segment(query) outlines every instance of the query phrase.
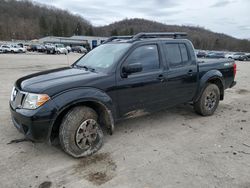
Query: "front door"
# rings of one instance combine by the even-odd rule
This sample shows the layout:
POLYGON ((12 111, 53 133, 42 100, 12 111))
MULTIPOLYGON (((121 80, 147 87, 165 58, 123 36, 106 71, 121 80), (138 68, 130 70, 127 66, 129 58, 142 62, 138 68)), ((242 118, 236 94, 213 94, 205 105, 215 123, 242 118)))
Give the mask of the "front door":
POLYGON ((164 91, 166 88, 166 80, 163 74, 163 68, 160 57, 159 52, 159 46, 156 44, 146 44, 148 45, 143 45, 136 48, 130 53, 123 64, 120 66, 122 67, 129 64, 140 63, 143 68, 141 72, 131 74, 126 78, 122 78, 120 74, 117 74, 117 95, 119 108, 119 112, 120 116, 131 116, 135 112, 143 113, 154 109, 158 107, 161 103, 164 97, 164 91))

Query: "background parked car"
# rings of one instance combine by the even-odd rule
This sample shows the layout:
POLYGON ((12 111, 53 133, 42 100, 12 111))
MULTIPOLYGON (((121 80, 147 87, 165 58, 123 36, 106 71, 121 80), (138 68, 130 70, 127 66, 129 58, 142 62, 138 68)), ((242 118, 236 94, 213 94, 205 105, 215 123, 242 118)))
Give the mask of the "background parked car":
POLYGON ((198 51, 196 55, 198 58, 205 58, 207 54, 205 51, 198 51))
POLYGON ((30 47, 30 45, 28 44, 24 44, 23 47, 27 50, 25 51, 29 51, 30 47))
POLYGON ((87 49, 81 46, 75 46, 71 48, 72 52, 85 53, 89 52, 87 50, 87 49))
POLYGON ((55 44, 55 52, 58 54, 65 54, 65 56, 68 52, 69 51, 65 48, 63 44, 55 44))
POLYGON ((29 51, 34 51, 32 52, 37 51, 37 45, 33 44, 31 45, 30 46, 29 51))
POLYGON ((15 44, 11 44, 13 45, 10 45, 11 49, 11 52, 18 53, 25 53, 26 51, 26 49, 25 48, 15 44))
POLYGON ((250 58, 250 53, 246 54, 247 55, 247 59, 249 62, 250 58))
POLYGON ((10 53, 11 51, 10 46, 6 45, 1 45, 1 50, 2 48, 3 53, 10 53))
POLYGON ((41 53, 46 52, 46 49, 44 45, 37 45, 37 52, 43 52, 41 53))
POLYGON ((19 53, 20 51, 21 50, 17 47, 12 45, 2 45, 1 47, 4 53, 19 53))
POLYGON ((245 53, 241 52, 236 52, 238 53, 234 53, 232 56, 233 59, 236 60, 243 61, 247 61, 248 59, 247 55, 245 53))
POLYGON ((41 52, 45 52, 46 50, 46 49, 44 45, 37 44, 34 44, 30 45, 30 47, 29 51, 31 51, 36 52, 34 51, 41 52))
POLYGON ((222 52, 211 52, 209 53, 208 53, 206 57, 209 58, 225 58, 225 54, 222 52))
POLYGON ((47 55, 48 54, 55 54, 56 53, 55 48, 56 48, 54 44, 50 43, 46 43, 45 46, 47 55))
POLYGON ((70 46, 66 46, 66 48, 68 51, 68 53, 71 52, 71 47, 70 46))
POLYGON ((228 52, 230 53, 226 53, 225 56, 225 58, 232 59, 234 58, 232 57, 234 53, 228 52))

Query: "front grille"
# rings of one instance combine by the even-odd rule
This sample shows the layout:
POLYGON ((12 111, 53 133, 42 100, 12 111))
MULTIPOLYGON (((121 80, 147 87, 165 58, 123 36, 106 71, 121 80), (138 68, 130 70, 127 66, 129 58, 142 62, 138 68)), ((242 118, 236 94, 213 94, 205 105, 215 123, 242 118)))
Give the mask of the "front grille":
POLYGON ((12 97, 13 101, 12 101, 15 108, 21 108, 22 106, 23 101, 25 97, 26 93, 19 90, 15 88, 14 88, 12 93, 12 97))

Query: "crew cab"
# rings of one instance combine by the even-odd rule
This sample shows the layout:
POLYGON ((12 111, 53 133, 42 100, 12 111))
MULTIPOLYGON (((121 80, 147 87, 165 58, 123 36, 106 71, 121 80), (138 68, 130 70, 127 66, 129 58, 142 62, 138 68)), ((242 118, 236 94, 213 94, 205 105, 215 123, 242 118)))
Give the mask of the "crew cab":
POLYGON ((102 44, 83 56, 70 66, 33 74, 18 79, 14 85, 10 101, 10 109, 13 122, 16 128, 22 132, 28 138, 35 141, 46 141, 50 143, 54 138, 59 137, 60 143, 64 151, 74 157, 82 157, 92 154, 100 149, 103 143, 103 131, 113 134, 116 122, 133 117, 139 112, 148 113, 175 106, 184 103, 191 103, 197 113, 203 116, 210 116, 215 112, 220 100, 224 100, 224 90, 232 87, 236 84, 234 80, 236 72, 236 65, 233 60, 227 59, 197 60, 192 43, 185 38, 186 33, 141 33, 132 36, 111 37, 102 44))

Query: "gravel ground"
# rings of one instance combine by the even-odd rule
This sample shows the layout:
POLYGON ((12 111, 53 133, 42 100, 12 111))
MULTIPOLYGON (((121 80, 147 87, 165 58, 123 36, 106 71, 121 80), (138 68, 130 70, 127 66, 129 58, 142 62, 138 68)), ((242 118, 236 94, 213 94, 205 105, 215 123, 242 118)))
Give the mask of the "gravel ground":
POLYGON ((18 132, 11 122, 8 104, 10 94, 14 81, 22 76, 32 73, 57 67, 67 66, 80 56, 76 54, 64 55, 50 55, 0 54, 0 123, 0 187, 6 188, 23 187, 37 187, 46 188, 51 187, 90 188, 95 187, 144 188, 177 187, 185 188, 206 187, 242 187, 246 188, 250 187, 250 125, 250 62, 238 62, 237 84, 234 88, 226 90, 225 99, 220 104, 215 114, 210 117, 202 117, 195 114, 191 106, 187 105, 182 105, 175 108, 159 112, 151 115, 124 121, 116 125, 115 133, 111 136, 106 135, 103 148, 96 154, 90 157, 81 159, 74 159, 66 154, 57 146, 52 146, 42 143, 34 143, 27 141, 10 144, 11 140, 22 139, 23 135, 18 132))

